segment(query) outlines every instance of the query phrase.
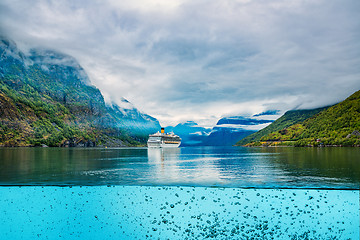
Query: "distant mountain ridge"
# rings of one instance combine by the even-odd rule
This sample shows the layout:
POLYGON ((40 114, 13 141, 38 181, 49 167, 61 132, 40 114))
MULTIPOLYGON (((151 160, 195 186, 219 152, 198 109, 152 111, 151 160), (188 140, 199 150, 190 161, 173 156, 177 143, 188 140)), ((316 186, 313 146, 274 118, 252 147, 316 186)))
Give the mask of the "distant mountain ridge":
MULTIPOLYGON (((231 117, 226 117, 222 118, 218 121, 216 125, 234 124, 239 125, 256 125, 273 122, 273 120, 265 120, 261 119, 247 118, 240 116, 235 116, 231 117)), ((255 116, 262 116, 259 114, 255 116)))
POLYGON ((178 135, 182 138, 182 141, 181 146, 199 146, 204 145, 203 143, 206 138, 210 134, 211 130, 210 128, 206 128, 199 126, 196 122, 192 121, 186 121, 188 122, 178 124, 174 127, 170 126, 166 127, 165 130, 167 132, 173 132, 178 135))
POLYGON ((91 82, 85 71, 73 57, 53 50, 45 49, 32 49, 28 55, 25 54, 18 49, 15 42, 4 37, 0 37, 0 145, 7 146, 31 146, 44 144, 51 146, 92 146, 97 145, 122 146, 135 145, 146 142, 148 134, 155 132, 160 128, 159 122, 154 118, 137 110, 131 103, 124 99, 130 107, 123 108, 114 103, 106 104, 101 93, 91 82))
MULTIPOLYGON (((299 117, 294 124, 281 128, 281 129, 272 127, 272 131, 268 131, 255 141, 254 140, 248 145, 279 145, 302 146, 360 146, 360 91, 357 91, 345 100, 337 104, 323 109, 317 113, 299 122, 299 117)), ((243 144, 245 139, 237 144, 243 144)), ((273 123, 275 126, 276 122, 273 123)))
MULTIPOLYGON (((218 120, 217 124, 212 128, 204 128, 199 126, 196 122, 190 121, 176 125, 175 127, 167 127, 165 131, 172 132, 178 135, 182 138, 182 142, 181 146, 230 146, 235 144, 238 140, 243 138, 251 134, 256 132, 256 129, 262 125, 266 125, 274 121, 273 120, 257 119, 252 117, 234 116, 230 116, 228 117, 224 117, 218 120)), ((267 114, 261 114, 264 115, 269 115, 267 114)))

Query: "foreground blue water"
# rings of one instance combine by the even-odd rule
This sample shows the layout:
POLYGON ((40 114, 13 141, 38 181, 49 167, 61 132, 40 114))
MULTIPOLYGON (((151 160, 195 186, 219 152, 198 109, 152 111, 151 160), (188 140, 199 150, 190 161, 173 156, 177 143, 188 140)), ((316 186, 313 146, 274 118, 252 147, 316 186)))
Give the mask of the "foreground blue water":
POLYGON ((203 239, 207 238, 224 239, 359 239, 359 191, 344 190, 266 189, 215 188, 197 187, 170 187, 124 186, 60 187, 47 187, 0 187, 0 239, 203 239))
POLYGON ((36 148, 0 149, 0 239, 208 239, 360 239, 359 230, 360 148, 329 148, 325 149, 307 148, 206 148, 157 149, 72 149, 36 148))

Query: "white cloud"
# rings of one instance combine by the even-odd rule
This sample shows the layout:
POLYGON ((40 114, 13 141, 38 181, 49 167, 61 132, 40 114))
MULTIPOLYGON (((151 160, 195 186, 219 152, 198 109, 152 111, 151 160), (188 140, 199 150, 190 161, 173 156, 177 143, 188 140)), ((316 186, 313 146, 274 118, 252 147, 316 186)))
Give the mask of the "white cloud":
POLYGON ((104 94, 107 99, 119 99, 123 96, 141 110, 159 119, 163 125, 175 124, 181 121, 194 120, 205 126, 213 125, 220 117, 241 114, 248 116, 270 109, 288 110, 295 108, 311 108, 337 103, 360 88, 360 14, 360 5, 358 1, 306 1, 302 0, 242 1, 225 0, 219 1, 168 1, 164 0, 150 1, 48 1, 44 0, 24 1, 3 0, 0 4, 0 30, 24 47, 37 46, 54 48, 71 55, 77 59, 89 74, 91 80, 104 94))

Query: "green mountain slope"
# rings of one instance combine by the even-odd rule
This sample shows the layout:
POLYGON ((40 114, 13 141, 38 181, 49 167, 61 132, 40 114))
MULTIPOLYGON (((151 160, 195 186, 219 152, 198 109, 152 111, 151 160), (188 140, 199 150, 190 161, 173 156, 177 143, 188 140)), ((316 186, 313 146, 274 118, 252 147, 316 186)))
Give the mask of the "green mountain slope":
POLYGON ((101 93, 96 87, 91 85, 87 74, 73 57, 51 50, 34 49, 27 55, 21 52, 13 41, 0 36, 0 146, 31 146, 45 144, 49 146, 93 146, 97 145, 112 146, 124 146, 135 145, 145 142, 147 135, 158 130, 160 126, 157 120, 140 112, 130 104, 128 109, 121 108, 115 104, 106 104, 101 93))
POLYGON ((296 146, 311 146, 326 145, 349 146, 360 145, 360 137, 358 132, 360 129, 360 91, 357 91, 345 100, 337 104, 302 122, 281 130, 273 132, 261 138, 260 141, 274 144, 276 142, 278 144, 296 146))
POLYGON ((320 108, 308 110, 292 110, 287 112, 282 116, 278 119, 266 127, 244 138, 235 144, 239 146, 254 142, 260 141, 261 138, 273 132, 281 130, 290 126, 294 124, 299 123, 311 117, 328 108, 329 107, 322 107, 324 108, 320 108))

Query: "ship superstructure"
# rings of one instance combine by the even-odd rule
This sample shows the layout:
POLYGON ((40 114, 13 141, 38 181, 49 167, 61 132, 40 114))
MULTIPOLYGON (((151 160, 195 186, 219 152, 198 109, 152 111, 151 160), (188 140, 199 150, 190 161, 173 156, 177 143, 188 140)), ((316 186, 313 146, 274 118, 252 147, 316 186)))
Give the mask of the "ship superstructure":
POLYGON ((181 138, 173 133, 165 133, 165 132, 164 128, 161 128, 161 132, 158 132, 154 134, 150 135, 147 143, 148 147, 155 147, 159 148, 170 147, 179 147, 179 146, 181 143, 181 138))

